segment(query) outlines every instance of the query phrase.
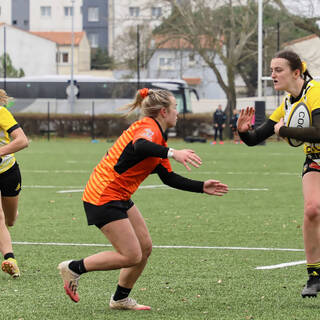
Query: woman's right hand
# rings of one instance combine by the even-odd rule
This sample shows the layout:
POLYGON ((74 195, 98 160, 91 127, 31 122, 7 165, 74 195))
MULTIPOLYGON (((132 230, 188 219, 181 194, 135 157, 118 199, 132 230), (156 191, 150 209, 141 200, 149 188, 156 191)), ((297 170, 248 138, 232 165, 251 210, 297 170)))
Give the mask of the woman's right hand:
POLYGON ((245 109, 241 109, 239 117, 237 123, 237 128, 239 132, 246 132, 250 130, 251 128, 252 119, 255 113, 255 109, 252 107, 248 107, 245 109))
POLYGON ((202 164, 201 158, 192 150, 188 149, 185 149, 181 150, 173 150, 173 159, 180 163, 184 165, 189 172, 192 169, 188 166, 191 165, 197 168, 202 164))

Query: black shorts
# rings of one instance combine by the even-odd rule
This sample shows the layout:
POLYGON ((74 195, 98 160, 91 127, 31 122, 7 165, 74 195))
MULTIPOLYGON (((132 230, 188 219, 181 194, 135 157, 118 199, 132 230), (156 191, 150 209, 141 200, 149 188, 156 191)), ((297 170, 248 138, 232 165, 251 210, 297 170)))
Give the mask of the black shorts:
POLYGON ((0 174, 0 186, 1 196, 9 197, 13 197, 18 195, 20 193, 21 189, 21 176, 19 167, 17 163, 15 163, 11 168, 4 172, 0 174))
POLYGON ((105 204, 99 206, 83 201, 85 212, 87 217, 88 225, 96 225, 100 229, 105 225, 113 221, 129 218, 127 212, 134 204, 131 199, 127 201, 111 201, 105 204))
POLYGON ((310 156, 307 156, 303 167, 302 176, 307 173, 310 172, 320 172, 320 166, 315 162, 314 162, 310 156))

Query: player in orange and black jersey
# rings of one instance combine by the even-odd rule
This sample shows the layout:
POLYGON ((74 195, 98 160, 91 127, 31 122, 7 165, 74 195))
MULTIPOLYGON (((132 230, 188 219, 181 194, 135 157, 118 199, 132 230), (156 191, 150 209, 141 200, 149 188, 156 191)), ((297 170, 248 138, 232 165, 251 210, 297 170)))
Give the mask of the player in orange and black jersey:
POLYGON ((291 51, 281 51, 271 60, 271 76, 276 90, 283 90, 289 92, 282 104, 277 108, 266 122, 254 130, 250 130, 251 120, 254 114, 254 108, 249 108, 241 111, 238 121, 238 131, 242 140, 247 144, 251 146, 258 144, 275 133, 279 136, 285 138, 293 138, 304 142, 304 151, 306 155, 306 159, 303 168, 302 179, 304 202, 304 220, 303 231, 305 251, 307 263, 307 270, 309 277, 306 285, 302 291, 302 297, 316 297, 320 289, 320 83, 313 80, 307 69, 306 63, 301 61, 300 57, 295 53, 291 51), (311 116, 310 123, 310 127, 287 127, 286 122, 295 107, 301 104, 305 106, 311 116))
POLYGON ((1 265, 3 271, 9 274, 13 277, 20 277, 20 272, 13 251, 10 234, 7 226, 13 226, 18 214, 18 200, 21 187, 21 177, 19 167, 15 158, 14 153, 28 146, 28 140, 23 131, 10 112, 6 108, 9 98, 4 90, 0 89, 0 192, 1 196, 0 207, 0 250, 4 258, 4 260, 1 265))
POLYGON ((152 249, 152 242, 145 222, 140 212, 131 199, 132 195, 147 176, 152 173, 157 173, 162 181, 173 188, 212 195, 221 196, 228 191, 228 186, 216 180, 198 181, 185 178, 173 172, 168 158, 172 158, 182 164, 190 171, 189 165, 197 167, 201 164, 201 159, 190 149, 178 150, 168 148, 164 132, 169 128, 175 126, 177 119, 176 100, 170 92, 165 90, 149 90, 145 88, 138 91, 134 102, 127 107, 132 111, 140 107, 144 117, 131 125, 117 140, 93 171, 86 186, 83 196, 84 207, 89 225, 96 225, 109 240, 116 251, 105 251, 80 260, 64 261, 58 267, 64 282, 65 291, 73 301, 78 302, 79 298, 77 291, 78 281, 81 274, 91 271, 121 269, 118 285, 115 293, 111 298, 109 305, 111 309, 150 310, 149 306, 139 305, 134 299, 127 297, 144 268, 152 249))

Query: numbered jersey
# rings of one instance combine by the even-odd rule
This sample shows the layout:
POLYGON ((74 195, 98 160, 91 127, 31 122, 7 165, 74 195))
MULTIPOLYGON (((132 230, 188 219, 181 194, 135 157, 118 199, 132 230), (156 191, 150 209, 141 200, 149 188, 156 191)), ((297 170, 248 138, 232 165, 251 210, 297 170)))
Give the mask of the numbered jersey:
MULTIPOLYGON (((10 140, 10 136, 9 136, 11 132, 19 127, 18 123, 16 121, 12 115, 5 107, 1 106, 0 107, 0 147, 9 144, 10 140)), ((1 157, 0 170, 0 174, 6 171, 14 165, 15 161, 15 159, 14 154, 8 154, 8 155, 1 157)))
MULTIPOLYGON (((287 95, 281 105, 274 111, 270 117, 271 120, 278 122, 282 117, 284 120, 286 126, 290 118, 294 109, 299 105, 304 105, 308 110, 311 116, 310 123, 312 126, 312 117, 316 114, 320 113, 320 83, 313 80, 311 80, 306 85, 299 100, 291 104, 291 95, 289 94, 287 95)), ((304 150, 305 154, 320 153, 320 143, 312 143, 304 142, 304 150)))

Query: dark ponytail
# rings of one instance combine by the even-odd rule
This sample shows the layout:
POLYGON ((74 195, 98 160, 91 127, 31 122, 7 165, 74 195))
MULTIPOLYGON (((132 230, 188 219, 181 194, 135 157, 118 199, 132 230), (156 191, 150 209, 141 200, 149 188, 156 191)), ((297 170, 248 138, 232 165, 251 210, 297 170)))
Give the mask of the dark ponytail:
POLYGON ((277 53, 276 54, 274 58, 282 58, 287 60, 292 71, 299 69, 300 71, 301 77, 305 80, 312 80, 313 78, 310 74, 307 68, 307 66, 305 62, 301 61, 300 57, 294 52, 289 50, 284 50, 277 53))

